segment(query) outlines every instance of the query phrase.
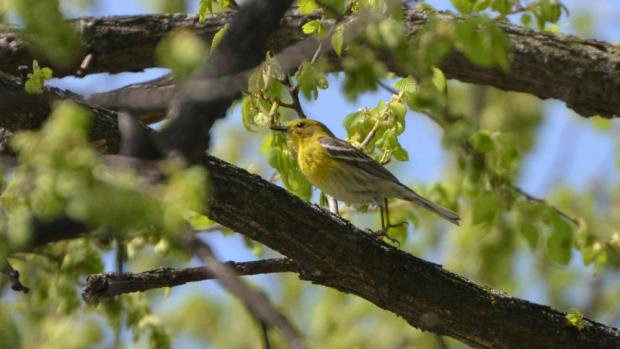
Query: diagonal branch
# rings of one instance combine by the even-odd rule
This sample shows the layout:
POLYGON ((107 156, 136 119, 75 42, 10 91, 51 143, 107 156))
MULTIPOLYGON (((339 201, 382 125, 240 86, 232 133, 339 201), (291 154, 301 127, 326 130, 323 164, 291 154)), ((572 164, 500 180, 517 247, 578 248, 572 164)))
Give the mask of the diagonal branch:
MULTIPOLYGON (((88 303, 96 303, 103 299, 115 297, 122 294, 136 292, 142 292, 157 288, 178 286, 186 283, 213 279, 214 275, 203 267, 179 268, 161 268, 136 274, 130 273, 107 273, 91 275, 87 278, 82 297, 88 303)), ((294 272, 298 269, 296 265, 291 259, 281 258, 279 259, 269 259, 247 262, 229 262, 223 263, 229 266, 239 275, 253 275, 271 273, 294 272)))
MULTIPOLYGON (((611 348, 620 346, 620 331, 586 319, 581 331, 569 325, 563 313, 545 306, 518 299, 476 284, 442 268, 375 240, 356 227, 320 208, 291 195, 283 189, 230 164, 209 156, 204 159, 204 165, 209 172, 211 189, 207 215, 213 220, 265 245, 294 260, 305 267, 298 271, 301 279, 359 296, 403 318, 415 327, 438 334, 450 336, 477 348, 611 348)), ((58 239, 67 239, 71 236, 59 235, 58 239)), ((36 242, 39 232, 35 230, 33 234, 36 242)), ((47 236, 46 241, 53 241, 53 236, 47 236)))
POLYGON ((200 240, 192 234, 188 234, 181 238, 187 246, 203 261, 205 270, 214 275, 217 279, 227 290, 240 299, 254 316, 260 320, 263 325, 268 325, 272 326, 279 331, 287 342, 289 348, 296 349, 305 349, 306 347, 302 338, 298 332, 284 315, 279 312, 271 303, 264 294, 256 290, 251 289, 236 275, 234 270, 229 266, 218 261, 207 244, 200 240))

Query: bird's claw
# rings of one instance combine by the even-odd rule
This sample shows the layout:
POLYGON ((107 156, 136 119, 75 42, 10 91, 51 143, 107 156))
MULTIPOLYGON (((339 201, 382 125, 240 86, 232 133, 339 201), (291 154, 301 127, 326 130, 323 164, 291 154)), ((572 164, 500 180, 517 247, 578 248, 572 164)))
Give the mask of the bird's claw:
POLYGON ((402 222, 394 224, 390 224, 390 225, 377 231, 375 231, 369 230, 372 237, 378 240, 385 238, 399 247, 400 247, 400 242, 397 240, 389 236, 388 233, 389 229, 392 228, 399 227, 403 225, 407 225, 409 223, 406 221, 402 221, 402 222))

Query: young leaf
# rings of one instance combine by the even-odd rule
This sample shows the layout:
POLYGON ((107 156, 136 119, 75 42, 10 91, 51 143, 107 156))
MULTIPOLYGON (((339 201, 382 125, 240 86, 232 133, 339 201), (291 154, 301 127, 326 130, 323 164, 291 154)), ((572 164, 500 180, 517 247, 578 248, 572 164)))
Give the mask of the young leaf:
POLYGON ((312 13, 318 9, 318 6, 315 0, 298 0, 298 4, 300 13, 302 15, 307 15, 312 13))
POLYGON ((334 50, 334 51, 339 57, 341 56, 344 45, 344 31, 345 29, 343 25, 339 25, 334 31, 334 32, 331 39, 332 46, 334 50))
POLYGON ((550 257, 559 264, 567 264, 570 262, 573 242, 573 228, 570 223, 556 213, 553 212, 549 222, 552 230, 551 234, 547 241, 547 249, 550 257))
POLYGON ((35 59, 33 62, 33 72, 27 75, 27 80, 25 84, 24 88, 27 93, 34 94, 39 94, 43 92, 44 83, 52 77, 53 73, 51 69, 47 67, 41 68, 39 67, 38 63, 35 59))
POLYGON ((526 240, 531 250, 534 251, 537 247, 540 234, 534 222, 526 220, 527 219, 520 218, 517 224, 517 230, 526 240))
POLYGON ((571 310, 565 317, 571 325, 575 327, 579 330, 582 330, 584 326, 584 319, 583 315, 578 309, 572 308, 571 310))
POLYGON ((303 25, 302 28, 303 33, 309 35, 313 35, 316 37, 321 37, 326 32, 326 28, 322 21, 320 20, 311 20, 303 25))
POLYGON ((472 145, 474 149, 482 153, 487 153, 491 151, 494 147, 494 143, 493 139, 489 130, 480 130, 471 136, 470 140, 472 145))
POLYGON ((393 87, 397 90, 401 92, 409 93, 413 93, 417 92, 417 84, 414 78, 410 76, 407 77, 399 80, 394 83, 393 87))
POLYGON ((490 191, 484 191, 478 195, 474 203, 473 210, 473 224, 491 224, 499 214, 501 207, 501 203, 497 197, 496 194, 490 191))
POLYGON ((211 51, 213 51, 219 44, 226 33, 227 30, 229 26, 229 24, 225 24, 221 29, 217 31, 213 38, 211 45, 211 51))

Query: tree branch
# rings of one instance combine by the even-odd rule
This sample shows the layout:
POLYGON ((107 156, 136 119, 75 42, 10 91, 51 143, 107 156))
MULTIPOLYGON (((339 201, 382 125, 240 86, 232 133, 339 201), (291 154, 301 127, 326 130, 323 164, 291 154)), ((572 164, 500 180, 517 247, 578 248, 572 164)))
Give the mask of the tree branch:
POLYGON ((212 219, 272 248, 315 272, 300 271, 300 278, 360 296, 404 318, 413 326, 442 335, 450 336, 478 348, 609 348, 620 345, 620 334, 617 330, 589 320, 581 331, 567 324, 564 314, 548 307, 515 298, 481 287, 434 264, 427 262, 375 240, 359 229, 318 207, 290 195, 286 191, 242 170, 215 158, 209 156, 204 163, 209 172, 212 189, 208 214, 212 219))
MULTIPOLYGON (((296 261, 303 269, 298 270, 300 278, 362 297, 384 309, 402 317, 415 327, 441 335, 451 336, 476 348, 610 348, 620 346, 620 331, 586 319, 581 330, 569 325, 562 312, 523 300, 477 285, 434 264, 377 241, 358 228, 320 208, 291 195, 281 188, 230 164, 209 156, 203 162, 210 175, 211 190, 207 214, 211 219, 267 246, 296 261)), ((57 235, 58 240, 70 238, 66 235, 57 235)), ((35 241, 41 232, 33 231, 35 241)), ((46 241, 53 241, 53 236, 47 236, 46 241)))
MULTIPOLYGON (((159 41, 172 30, 183 29, 192 30, 205 40, 211 42, 215 34, 234 17, 235 12, 226 12, 213 16, 208 16, 203 24, 199 23, 197 14, 158 14, 129 16, 87 17, 71 20, 83 37, 82 55, 76 55, 73 61, 65 63, 61 66, 53 65, 46 57, 34 54, 23 39, 19 30, 13 29, 0 29, 0 70, 17 75, 17 67, 21 65, 31 66, 33 59, 37 59, 39 64, 52 67, 56 76, 76 75, 86 56, 92 53, 92 59, 83 73, 97 73, 101 72, 116 73, 128 71, 140 71, 146 68, 156 66, 155 57, 155 49, 159 41)), ((310 19, 294 14, 289 14, 271 45, 282 48, 288 46, 295 37, 302 36, 296 31, 310 19)))
MULTIPOLYGON (((179 268, 161 268, 136 274, 130 273, 102 273, 88 276, 82 295, 83 299, 88 303, 96 303, 103 299, 115 297, 122 294, 136 292, 142 292, 157 288, 177 286, 192 282, 214 279, 214 275, 203 267, 179 268)), ((291 259, 281 258, 279 259, 269 259, 247 262, 225 262, 239 275, 253 275, 271 273, 294 272, 298 269, 291 259)))
MULTIPOLYGON (((586 117, 597 114, 609 117, 620 115, 620 47, 596 40, 585 40, 570 35, 543 33, 505 22, 497 22, 507 35, 513 51, 508 72, 477 67, 461 55, 455 53, 446 57, 440 66, 448 78, 477 84, 493 86, 501 89, 529 93, 544 99, 553 98, 561 100, 578 113, 586 117)), ((157 43, 170 30, 181 28, 194 30, 208 41, 212 40, 214 34, 233 17, 230 12, 208 17, 204 24, 199 24, 196 15, 160 15, 126 16, 75 19, 85 36, 83 51, 93 53, 88 72, 110 72, 135 71, 154 66, 154 50, 157 43)), ((30 65, 35 58, 44 65, 49 65, 45 58, 32 55, 16 30, 1 30, 0 35, 0 70, 7 72, 16 72, 19 65, 30 65)), ((268 48, 275 52, 306 39, 300 29, 303 24, 316 17, 303 17, 289 12, 284 18, 280 28, 269 41, 268 48)), ((415 36, 431 18, 429 13, 414 9, 407 9, 404 21, 408 35, 415 36)), ((76 73, 83 57, 65 68, 53 66, 56 77, 76 73)), ((439 13, 439 19, 447 21, 458 21, 464 18, 447 12, 439 13)), ((387 58, 388 67, 398 73, 404 73, 387 58)))
POLYGON ((27 94, 20 80, 4 73, 0 72, 0 116, 0 127, 6 131, 14 132, 19 130, 34 129, 40 128, 51 112, 51 106, 57 100, 70 100, 91 110, 94 115, 91 131, 92 140, 105 140, 106 152, 117 153, 120 138, 117 127, 116 113, 104 108, 88 104, 79 96, 67 91, 49 87, 44 89, 42 94, 27 94))
POLYGON ((205 270, 214 275, 221 284, 231 293, 239 298, 253 315, 265 325, 269 325, 278 330, 286 341, 289 348, 296 349, 306 349, 303 339, 290 321, 273 306, 264 293, 251 289, 236 275, 234 270, 227 265, 221 263, 216 259, 208 245, 200 240, 192 234, 187 234, 181 238, 187 247, 191 248, 198 257, 203 261, 205 270))

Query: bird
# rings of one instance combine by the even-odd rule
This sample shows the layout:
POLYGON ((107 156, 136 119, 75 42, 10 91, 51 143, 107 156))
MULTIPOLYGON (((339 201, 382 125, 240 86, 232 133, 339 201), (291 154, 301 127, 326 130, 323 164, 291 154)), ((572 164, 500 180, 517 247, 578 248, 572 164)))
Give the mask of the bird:
POLYGON ((280 132, 284 132, 296 150, 298 167, 311 184, 336 200, 350 203, 367 204, 375 204, 380 207, 382 230, 376 235, 387 236, 387 230, 401 224, 391 224, 389 220, 388 199, 395 198, 409 201, 434 213, 455 225, 459 225, 460 216, 451 210, 431 202, 400 182, 393 174, 373 158, 349 143, 336 137, 325 125, 318 121, 305 118, 300 118, 288 122, 283 125, 272 125, 270 129, 280 132))

